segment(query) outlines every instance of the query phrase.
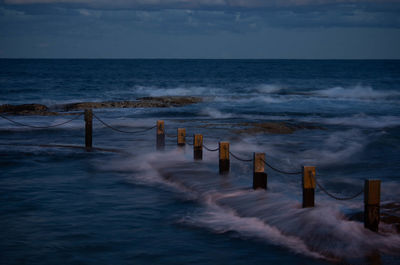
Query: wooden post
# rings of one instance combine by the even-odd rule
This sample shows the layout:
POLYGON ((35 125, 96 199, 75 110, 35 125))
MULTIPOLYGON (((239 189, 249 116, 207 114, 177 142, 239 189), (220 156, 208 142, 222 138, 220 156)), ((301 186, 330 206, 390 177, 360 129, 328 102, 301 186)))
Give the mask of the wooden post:
POLYGON ((177 145, 180 146, 185 146, 185 140, 186 132, 185 128, 178 128, 177 131, 177 145))
POLYGON ((229 142, 219 142, 219 173, 221 174, 225 174, 229 172, 230 165, 229 154, 229 142))
POLYGON ((85 123, 85 146, 87 150, 90 150, 92 147, 92 140, 93 122, 93 116, 92 109, 85 109, 84 115, 85 123))
POLYGON ((265 162, 264 164, 265 158, 265 153, 254 153, 253 156, 253 189, 262 189, 266 190, 267 188, 267 174, 263 171, 265 171, 265 162))
POLYGON ((203 140, 203 136, 200 134, 196 134, 195 133, 193 142, 194 154, 194 160, 202 160, 202 156, 203 150, 202 152, 203 140))
POLYGON ((365 208, 364 211, 364 227, 376 232, 378 232, 379 228, 380 216, 380 188, 381 180, 365 180, 364 191, 364 204, 365 208))
POLYGON ((165 136, 164 125, 164 121, 160 120, 158 120, 157 123, 157 150, 164 150, 165 144, 165 136))
POLYGON ((303 176, 302 180, 303 190, 303 208, 308 207, 314 207, 315 203, 315 189, 316 183, 315 179, 316 169, 314 166, 303 166, 303 176))

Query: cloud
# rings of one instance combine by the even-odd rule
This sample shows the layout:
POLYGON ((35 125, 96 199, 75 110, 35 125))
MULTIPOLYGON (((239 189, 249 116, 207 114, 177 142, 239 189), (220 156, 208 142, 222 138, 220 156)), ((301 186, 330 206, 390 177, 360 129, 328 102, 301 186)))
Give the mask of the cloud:
POLYGON ((208 10, 212 9, 217 10, 228 10, 270 8, 289 8, 307 6, 322 6, 333 5, 373 3, 374 4, 391 4, 400 3, 400 0, 271 0, 267 1, 263 0, 116 0, 112 1, 108 0, 4 0, 4 3, 12 5, 46 4, 62 4, 81 5, 92 8, 105 9, 134 8, 132 9, 204 9, 208 10))
MULTIPOLYGON (((201 34, 213 32, 248 32, 259 31, 265 28, 273 27, 284 28, 305 28, 356 27, 400 28, 400 17, 399 13, 400 7, 390 6, 385 8, 383 4, 375 5, 370 3, 361 5, 340 5, 332 6, 328 5, 312 6, 300 6, 289 8, 249 9, 229 9, 225 10, 219 9, 155 9, 96 9, 80 4, 69 6, 52 4, 30 5, 7 5, 0 8, 0 21, 4 25, 14 22, 29 20, 33 24, 47 22, 55 28, 74 25, 78 22, 83 25, 89 23, 103 25, 120 24, 120 27, 127 27, 158 32, 165 31, 171 33, 201 34)), ((291 1, 304 5, 311 2, 318 3, 318 1, 302 0, 304 1, 291 1)), ((158 0, 142 1, 157 6, 158 0)), ((185 2, 182 0, 171 1, 166 0, 164 4, 178 1, 185 2)), ((207 4, 207 0, 192 2, 207 4)), ((11 1, 39 1, 37 0, 7 0, 11 1)), ((248 0, 254 4, 259 2, 254 0, 248 0)), ((60 0, 41 0, 45 1, 62 1, 60 0)), ((230 3, 240 3, 240 1, 233 1, 230 3)), ((136 3, 140 1, 124 1, 136 3)), ((66 0, 70 2, 79 0, 66 0)), ((92 0, 96 3, 100 0, 92 0)))
POLYGON ((0 48, 7 56, 66 57, 138 57, 217 58, 222 57, 247 58, 399 58, 400 28, 400 0, 0 0, 0 48))
POLYGON ((345 0, 273 0, 269 1, 251 0, 118 0, 111 1, 101 0, 4 0, 7 4, 0 4, 0 29, 1 35, 12 36, 32 34, 37 35, 67 36, 71 38, 98 39, 107 36, 113 32, 122 32, 126 35, 133 35, 132 31, 157 34, 167 34, 189 36, 226 33, 243 34, 262 33, 265 29, 274 28, 293 30, 327 28, 383 28, 400 29, 400 5, 392 1, 345 0), (189 6, 193 8, 183 8, 189 6))
POLYGON ((207 31, 214 27, 239 32, 243 30, 256 30, 261 27, 270 26, 299 28, 297 27, 381 27, 400 28, 400 0, 2 0, 9 13, 12 9, 32 15, 49 14, 58 14, 65 15, 69 12, 83 16, 94 18, 112 17, 112 19, 141 21, 150 24, 143 27, 153 27, 160 23, 167 28, 177 27, 178 31, 185 27, 190 28, 197 27, 207 31), (148 11, 153 13, 139 13, 148 11))

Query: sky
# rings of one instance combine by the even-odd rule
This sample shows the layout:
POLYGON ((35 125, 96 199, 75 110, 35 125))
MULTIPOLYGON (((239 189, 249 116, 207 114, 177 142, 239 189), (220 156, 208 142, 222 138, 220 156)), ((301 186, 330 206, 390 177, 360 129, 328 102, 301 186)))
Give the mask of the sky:
POLYGON ((241 59, 245 58, 258 59, 400 59, 400 0, 0 0, 0 58, 190 58, 241 59))

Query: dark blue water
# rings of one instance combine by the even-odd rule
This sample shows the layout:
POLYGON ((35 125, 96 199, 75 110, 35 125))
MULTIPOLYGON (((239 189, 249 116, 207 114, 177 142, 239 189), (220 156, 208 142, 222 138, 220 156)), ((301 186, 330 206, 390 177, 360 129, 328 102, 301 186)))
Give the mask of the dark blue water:
MULTIPOLYGON (((77 148, 43 147, 39 144, 84 145, 84 120, 80 118, 63 126, 50 129, 32 129, 15 125, 0 119, 0 264, 308 264, 330 264, 338 262, 368 265, 368 257, 379 252, 382 264, 399 264, 400 237, 392 226, 381 223, 379 235, 364 229, 362 223, 348 217, 363 211, 363 196, 347 201, 334 200, 316 189, 316 208, 301 209, 301 176, 283 175, 268 169, 268 191, 252 191, 252 163, 231 159, 231 170, 228 176, 218 176, 218 153, 204 150, 204 160, 194 162, 191 145, 177 150, 175 137, 167 137, 165 152, 156 152, 154 130, 133 135, 115 132, 95 120, 93 142, 96 147, 118 149, 124 153, 101 151, 87 152, 77 148)), ((251 158, 253 152, 265 152, 267 161, 285 171, 299 171, 302 165, 317 166, 317 179, 335 195, 347 197, 362 189, 365 178, 376 178, 382 181, 382 204, 400 201, 400 86, 400 61, 312 61, 290 60, 0 60, 0 104, 42 103, 57 111, 62 104, 85 101, 133 100, 145 96, 196 96, 204 98, 202 103, 174 108, 98 109, 94 113, 117 128, 133 131, 153 126, 157 120, 164 120, 167 134, 173 136, 180 127, 186 128, 187 134, 202 133, 207 146, 214 149, 219 141, 229 141, 232 152, 243 158, 251 158), (291 134, 239 134, 234 131, 245 128, 246 123, 270 121, 316 127, 298 130, 291 134)), ((7 116, 19 122, 35 125, 52 125, 65 121, 70 116, 7 116)))

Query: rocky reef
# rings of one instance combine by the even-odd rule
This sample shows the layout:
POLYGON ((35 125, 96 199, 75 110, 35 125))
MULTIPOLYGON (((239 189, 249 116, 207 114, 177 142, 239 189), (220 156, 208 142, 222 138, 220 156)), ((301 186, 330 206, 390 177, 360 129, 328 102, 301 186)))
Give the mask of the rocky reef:
POLYGON ((184 106, 200 102, 203 100, 198 97, 142 97, 144 98, 139 98, 135 101, 120 101, 98 102, 84 102, 67 104, 62 106, 64 111, 81 110, 91 108, 156 108, 179 107, 184 106))
POLYGON ((46 105, 38 104, 26 104, 18 105, 2 104, 4 105, 0 105, 0 113, 4 113, 16 115, 58 115, 58 113, 56 112, 49 111, 49 109, 46 105))
POLYGON ((156 108, 179 107, 197 103, 202 101, 202 98, 198 97, 174 97, 147 97, 139 98, 134 101, 117 101, 95 102, 81 102, 52 106, 49 107, 41 104, 32 104, 12 105, 8 104, 0 105, 0 113, 4 113, 16 115, 64 115, 69 111, 73 111, 98 108, 156 108), (49 111, 54 110, 56 111, 49 111))

